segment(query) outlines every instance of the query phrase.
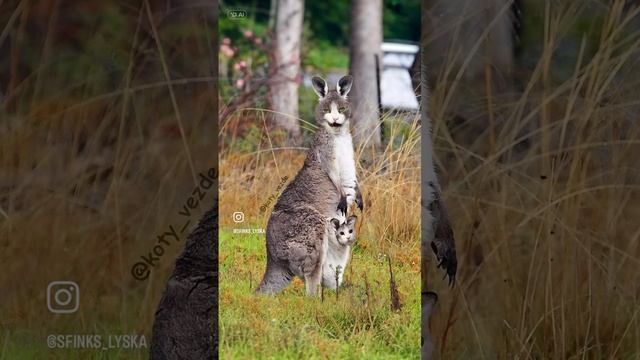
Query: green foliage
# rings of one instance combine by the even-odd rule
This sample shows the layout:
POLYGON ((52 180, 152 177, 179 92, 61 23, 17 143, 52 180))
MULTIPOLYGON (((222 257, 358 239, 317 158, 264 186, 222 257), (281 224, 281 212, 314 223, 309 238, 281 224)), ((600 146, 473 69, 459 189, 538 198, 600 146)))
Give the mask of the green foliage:
MULTIPOLYGON (((306 45, 309 49, 319 48, 319 52, 309 52, 309 64, 331 67, 346 67, 348 63, 348 53, 344 50, 349 44, 350 10, 350 1, 306 1, 304 18, 306 45), (327 57, 338 55, 334 60, 320 60, 323 55, 327 57)), ((265 36, 265 31, 269 21, 270 1, 261 0, 249 1, 223 1, 220 19, 220 33, 234 40, 240 39, 241 35, 239 28, 250 29, 261 36, 265 36), (230 19, 225 15, 227 11, 232 9, 242 9, 247 11, 248 17, 241 19, 230 19)), ((421 4, 419 0, 389 0, 383 2, 383 31, 385 39, 413 41, 419 41, 420 17, 421 4)))
POLYGON ((313 135, 316 123, 315 120, 315 108, 318 102, 318 97, 315 93, 312 88, 303 86, 299 87, 299 114, 301 121, 301 127, 303 131, 304 137, 309 143, 313 135))
POLYGON ((263 23, 267 23, 269 19, 270 5, 271 7, 272 0, 219 0, 218 2, 220 9, 220 21, 227 18, 227 11, 232 10, 243 10, 247 11, 247 19, 254 22, 263 23))
POLYGON ((350 22, 349 9, 349 1, 307 1, 305 4, 305 22, 309 24, 310 38, 315 39, 318 43, 330 44, 337 47, 343 47, 348 46, 348 39, 350 22))
POLYGON ((303 50, 304 56, 302 60, 303 66, 309 66, 323 73, 325 73, 333 69, 346 69, 349 65, 349 58, 348 49, 335 46, 325 42, 320 42, 312 45, 306 45, 303 50))
POLYGON ((418 121, 420 115, 402 112, 393 112, 390 111, 383 113, 382 118, 384 123, 382 135, 385 143, 389 144, 391 149, 401 149, 405 143, 415 137, 416 127, 415 121, 418 121))
MULTIPOLYGON (((219 90, 222 101, 227 102, 244 91, 245 86, 254 87, 255 83, 266 76, 268 69, 268 46, 267 28, 263 25, 256 25, 251 18, 234 20, 220 19, 220 50, 218 54, 220 70, 219 75, 221 79, 219 90), (221 50, 224 48, 231 51, 233 55, 221 50)), ((266 106, 266 103, 261 102, 267 89, 261 89, 252 96, 255 106, 266 106)))
POLYGON ((229 37, 234 42, 244 39, 243 31, 250 30, 260 37, 265 37, 267 34, 267 22, 256 21, 255 17, 250 16, 254 13, 250 12, 246 18, 231 19, 222 12, 219 18, 219 30, 220 38, 225 37, 229 37))
MULTIPOLYGON (((263 0, 253 1, 222 1, 221 5, 219 26, 221 43, 226 37, 236 51, 232 59, 225 59, 224 55, 220 55, 222 70, 220 92, 223 100, 227 101, 240 93, 236 81, 244 76, 233 69, 235 63, 244 60, 249 63, 254 77, 266 73, 268 62, 268 54, 251 42, 244 33, 250 31, 265 42, 269 41, 269 25, 271 2, 263 0), (233 19, 226 15, 229 10, 246 10, 247 18, 233 19)), ((302 65, 306 72, 315 72, 323 74, 333 71, 343 72, 349 65, 349 47, 350 5, 348 1, 317 2, 307 1, 305 5, 305 11, 302 50, 302 65)), ((398 1, 400 0, 384 1, 384 38, 414 41, 419 40, 420 19, 420 2, 416 0, 398 1)), ((316 96, 301 87, 300 101, 301 119, 313 122, 313 110, 316 103, 309 100, 316 96)), ((262 92, 252 97, 255 106, 268 106, 263 100, 266 93, 262 92)))
POLYGON ((394 40, 400 40, 420 42, 421 15, 421 0, 384 0, 383 27, 383 33, 385 41, 394 40))
POLYGON ((258 150, 262 141, 262 132, 255 123, 249 123, 247 130, 242 137, 236 137, 232 138, 228 149, 232 152, 236 152, 249 153, 258 150))
MULTIPOLYGON (((324 42, 337 47, 345 47, 349 45, 350 10, 350 1, 307 1, 305 5, 305 21, 309 23, 309 29, 313 37, 320 43, 324 42)), ((383 31, 384 39, 404 40, 418 42, 420 37, 421 7, 421 0, 385 0, 383 4, 383 31)))

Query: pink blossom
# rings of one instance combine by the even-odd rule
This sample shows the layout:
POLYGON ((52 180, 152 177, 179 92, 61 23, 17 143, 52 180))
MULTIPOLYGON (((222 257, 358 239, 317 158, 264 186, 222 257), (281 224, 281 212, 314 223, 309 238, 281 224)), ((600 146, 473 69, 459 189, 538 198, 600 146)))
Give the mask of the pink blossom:
POLYGON ((262 43, 262 39, 260 38, 256 38, 255 37, 254 42, 257 45, 261 45, 262 43))
POLYGON ((238 71, 245 69, 247 66, 247 62, 244 60, 237 62, 234 64, 234 68, 237 72, 238 71))
POLYGON ((225 56, 229 57, 233 57, 235 53, 235 52, 229 45, 225 44, 224 44, 220 46, 220 50, 225 56))
POLYGON ((230 45, 231 43, 231 39, 227 37, 225 37, 224 39, 223 37, 222 44, 226 45, 230 45))
POLYGON ((245 81, 244 79, 237 79, 236 82, 236 86, 238 89, 242 89, 244 87, 245 81))
POLYGON ((254 36, 254 33, 250 30, 245 30, 243 33, 243 34, 246 38, 250 38, 254 36))

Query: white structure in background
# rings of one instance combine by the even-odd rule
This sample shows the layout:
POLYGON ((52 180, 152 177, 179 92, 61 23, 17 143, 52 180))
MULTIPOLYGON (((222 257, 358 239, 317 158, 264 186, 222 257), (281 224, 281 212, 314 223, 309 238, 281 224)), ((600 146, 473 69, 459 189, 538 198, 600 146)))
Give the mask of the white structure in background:
POLYGON ((409 71, 419 50, 417 45, 398 43, 387 43, 382 44, 381 48, 383 53, 383 57, 381 69, 380 92, 381 90, 381 105, 383 109, 401 110, 415 112, 419 111, 419 105, 413 87, 409 71))
MULTIPOLYGON (((419 112, 419 105, 413 87, 409 71, 419 50, 417 45, 402 43, 394 43, 388 42, 381 45, 383 56, 380 75, 381 107, 387 110, 397 110, 415 113, 419 112)), ((335 84, 344 75, 344 71, 339 73, 334 73, 322 74, 329 84, 335 84)), ((304 73, 302 82, 304 86, 311 87, 311 77, 317 74, 310 74, 304 73)))

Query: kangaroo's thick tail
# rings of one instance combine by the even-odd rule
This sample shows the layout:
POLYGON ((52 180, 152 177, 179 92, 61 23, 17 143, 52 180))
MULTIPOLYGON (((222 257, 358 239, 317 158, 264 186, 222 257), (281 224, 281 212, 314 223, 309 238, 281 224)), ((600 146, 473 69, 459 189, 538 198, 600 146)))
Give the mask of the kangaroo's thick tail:
POLYGON ((258 294, 276 294, 280 292, 289 285, 294 275, 290 270, 268 259, 265 273, 261 282, 255 291, 258 294))
POLYGON ((267 261, 266 270, 262 280, 254 292, 257 294, 276 294, 280 292, 289 285, 294 275, 290 269, 277 260, 277 257, 272 255, 277 252, 278 244, 285 239, 280 238, 280 227, 285 225, 284 219, 288 216, 284 216, 275 210, 271 215, 266 228, 266 241, 267 261))

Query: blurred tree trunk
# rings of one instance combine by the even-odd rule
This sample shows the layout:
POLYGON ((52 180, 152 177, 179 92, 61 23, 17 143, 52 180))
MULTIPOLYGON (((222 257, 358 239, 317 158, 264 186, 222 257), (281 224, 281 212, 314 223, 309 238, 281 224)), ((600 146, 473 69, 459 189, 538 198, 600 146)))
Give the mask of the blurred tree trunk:
POLYGON ((380 148, 381 138, 379 123, 378 94, 376 55, 381 61, 382 25, 382 0, 351 0, 350 56, 350 72, 354 77, 354 81, 350 95, 351 102, 353 107, 352 118, 355 132, 354 137, 356 146, 372 147, 376 149, 380 148))
POLYGON ((273 118, 275 127, 286 131, 288 135, 288 141, 293 144, 299 143, 301 139, 300 127, 298 121, 298 89, 299 85, 301 36, 303 28, 304 0, 277 0, 277 10, 275 30, 274 62, 273 60, 274 73, 270 89, 270 100, 272 109, 275 113, 273 118))

